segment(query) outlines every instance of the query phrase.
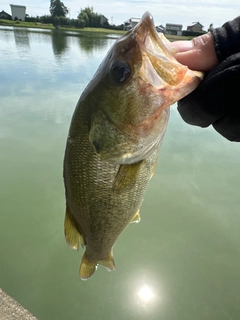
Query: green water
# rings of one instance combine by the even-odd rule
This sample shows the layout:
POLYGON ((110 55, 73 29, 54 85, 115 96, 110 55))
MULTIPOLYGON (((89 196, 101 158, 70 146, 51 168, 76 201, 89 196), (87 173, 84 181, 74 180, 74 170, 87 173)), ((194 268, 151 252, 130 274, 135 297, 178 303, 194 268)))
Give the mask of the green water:
POLYGON ((77 253, 69 249, 65 242, 63 231, 65 204, 62 174, 62 164, 66 139, 71 116, 81 92, 90 80, 97 67, 114 41, 113 37, 79 37, 74 34, 66 34, 19 29, 0 28, 0 287, 33 313, 40 320, 90 320, 94 319, 121 320, 143 319, 152 320, 239 320, 240 314, 240 144, 227 142, 211 129, 202 129, 189 126, 182 121, 174 105, 172 109, 170 121, 160 153, 156 172, 147 190, 141 210, 142 222, 129 226, 119 238, 114 248, 116 271, 109 273, 101 266, 89 281, 82 282, 77 274, 83 250, 77 253))

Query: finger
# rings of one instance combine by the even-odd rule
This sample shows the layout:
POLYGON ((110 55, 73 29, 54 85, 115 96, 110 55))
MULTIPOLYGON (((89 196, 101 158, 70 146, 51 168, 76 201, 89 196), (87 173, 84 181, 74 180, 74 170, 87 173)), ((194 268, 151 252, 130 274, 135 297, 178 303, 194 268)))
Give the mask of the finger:
POLYGON ((205 71, 209 71, 218 64, 218 61, 211 33, 208 33, 201 36, 194 38, 190 41, 179 41, 173 42, 169 44, 169 48, 172 53, 179 62, 184 65, 188 66, 191 70, 205 71))

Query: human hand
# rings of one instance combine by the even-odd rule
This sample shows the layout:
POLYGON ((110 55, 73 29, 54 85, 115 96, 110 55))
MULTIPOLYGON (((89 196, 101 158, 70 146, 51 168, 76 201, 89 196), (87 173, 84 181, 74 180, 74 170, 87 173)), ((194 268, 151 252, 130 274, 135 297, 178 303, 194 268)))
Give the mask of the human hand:
MULTIPOLYGON (((189 124, 204 127, 212 125, 215 130, 230 141, 240 141, 240 96, 239 92, 240 78, 240 53, 233 52, 233 54, 226 57, 220 54, 230 46, 226 45, 225 47, 223 42, 220 43, 222 51, 218 52, 219 47, 217 46, 216 41, 211 33, 209 33, 195 38, 191 41, 180 41, 169 44, 169 48, 177 60, 191 69, 206 72, 205 77, 197 88, 191 93, 178 102, 178 110, 183 120, 189 124), (221 60, 222 56, 225 59, 221 60)), ((230 37, 226 37, 228 42, 230 37)))
POLYGON ((212 33, 208 33, 201 36, 194 38, 190 41, 179 41, 171 42, 168 47, 171 52, 180 63, 189 67, 190 69, 200 71, 209 71, 218 64, 218 60, 215 49, 214 44, 212 33))

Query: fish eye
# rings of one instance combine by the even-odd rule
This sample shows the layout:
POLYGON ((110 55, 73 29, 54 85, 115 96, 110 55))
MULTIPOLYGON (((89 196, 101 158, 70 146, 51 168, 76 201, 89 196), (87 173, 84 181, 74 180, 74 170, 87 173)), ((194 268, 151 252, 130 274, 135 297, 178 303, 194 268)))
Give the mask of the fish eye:
POLYGON ((120 61, 113 65, 113 66, 111 71, 113 80, 117 83, 120 84, 124 83, 130 76, 131 74, 131 69, 128 63, 124 61, 120 61))

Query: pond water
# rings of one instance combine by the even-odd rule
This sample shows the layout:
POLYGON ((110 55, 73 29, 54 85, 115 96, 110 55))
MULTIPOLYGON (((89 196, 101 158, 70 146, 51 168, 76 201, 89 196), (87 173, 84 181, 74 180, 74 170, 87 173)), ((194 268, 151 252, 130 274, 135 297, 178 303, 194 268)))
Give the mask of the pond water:
POLYGON ((62 174, 62 165, 66 139, 72 114, 79 96, 115 39, 114 35, 96 35, 86 36, 66 33, 1 27, 0 32, 0 269, 0 287, 41 320, 107 319, 112 320, 148 319, 181 320, 237 320, 240 316, 240 145, 226 141, 211 128, 205 129, 195 128, 184 123, 173 105, 170 120, 160 153, 156 172, 148 187, 141 210, 142 222, 129 226, 119 238, 114 248, 116 270, 110 273, 100 266, 92 278, 84 282, 77 276, 83 250, 74 253, 66 244, 63 233, 63 223, 65 211, 65 203, 62 174))

